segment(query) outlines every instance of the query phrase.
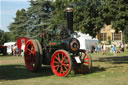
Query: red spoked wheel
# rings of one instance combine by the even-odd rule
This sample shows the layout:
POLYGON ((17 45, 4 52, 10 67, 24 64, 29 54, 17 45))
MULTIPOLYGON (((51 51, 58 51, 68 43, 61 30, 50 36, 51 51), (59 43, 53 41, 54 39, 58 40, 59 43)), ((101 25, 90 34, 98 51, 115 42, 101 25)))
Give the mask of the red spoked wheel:
POLYGON ((25 57, 24 55, 25 62, 27 69, 33 72, 34 72, 38 71, 41 66, 40 53, 38 45, 39 44, 35 41, 37 40, 30 40, 26 43, 25 48, 25 57))
POLYGON ((81 61, 81 63, 75 65, 73 69, 74 69, 75 73, 79 73, 83 74, 89 72, 92 66, 92 63, 91 56, 86 53, 85 50, 79 50, 79 57, 81 61))
POLYGON ((61 77, 66 76, 70 73, 72 66, 72 61, 70 56, 68 52, 64 50, 58 50, 55 52, 54 53, 52 56, 51 63, 51 68, 54 74, 61 77))

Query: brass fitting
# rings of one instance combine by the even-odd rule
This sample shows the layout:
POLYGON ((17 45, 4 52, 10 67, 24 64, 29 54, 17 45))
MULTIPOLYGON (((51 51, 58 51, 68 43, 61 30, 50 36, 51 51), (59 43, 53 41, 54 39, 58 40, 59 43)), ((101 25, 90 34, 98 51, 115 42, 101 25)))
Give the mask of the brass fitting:
POLYGON ((64 10, 67 12, 73 12, 74 8, 72 7, 68 7, 64 10))

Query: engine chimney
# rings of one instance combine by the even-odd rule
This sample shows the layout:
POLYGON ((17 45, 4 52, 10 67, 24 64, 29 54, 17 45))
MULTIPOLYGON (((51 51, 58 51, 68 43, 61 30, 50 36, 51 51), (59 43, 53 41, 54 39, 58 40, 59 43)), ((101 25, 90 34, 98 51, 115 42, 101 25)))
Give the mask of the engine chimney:
POLYGON ((66 8, 67 16, 67 26, 71 34, 74 32, 73 29, 73 7, 70 6, 66 8))

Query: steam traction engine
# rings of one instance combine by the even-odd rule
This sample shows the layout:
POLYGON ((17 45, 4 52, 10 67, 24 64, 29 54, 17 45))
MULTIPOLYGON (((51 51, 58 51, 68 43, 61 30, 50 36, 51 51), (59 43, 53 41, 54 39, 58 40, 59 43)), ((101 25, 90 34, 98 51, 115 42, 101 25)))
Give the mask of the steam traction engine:
POLYGON ((73 37, 75 33, 73 31, 73 9, 72 7, 68 7, 66 10, 67 14, 67 23, 68 29, 64 29, 66 28, 60 26, 58 29, 54 29, 50 31, 45 31, 39 36, 33 39, 29 39, 26 44, 25 47, 25 54, 24 59, 25 57, 25 62, 27 69, 33 72, 35 72, 39 70, 42 64, 45 65, 51 65, 51 68, 54 74, 58 76, 66 76, 70 73, 71 69, 73 69, 75 73, 86 73, 90 70, 91 66, 91 57, 87 54, 85 50, 80 49, 80 45, 79 41, 75 38, 73 37))

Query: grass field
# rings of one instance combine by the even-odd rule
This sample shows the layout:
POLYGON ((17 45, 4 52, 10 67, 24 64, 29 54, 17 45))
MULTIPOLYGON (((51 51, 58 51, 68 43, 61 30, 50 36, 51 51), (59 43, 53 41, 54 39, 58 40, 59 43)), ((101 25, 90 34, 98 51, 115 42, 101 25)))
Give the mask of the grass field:
POLYGON ((93 66, 90 73, 88 74, 74 74, 72 70, 71 74, 67 77, 58 77, 53 74, 50 67, 46 66, 42 68, 40 72, 36 73, 29 72, 26 68, 24 64, 24 60, 23 57, 9 56, 0 56, 0 85, 128 85, 128 51, 127 49, 124 53, 116 54, 111 54, 107 53, 106 55, 102 55, 102 53, 98 53, 90 54, 92 57, 93 62, 93 66))

